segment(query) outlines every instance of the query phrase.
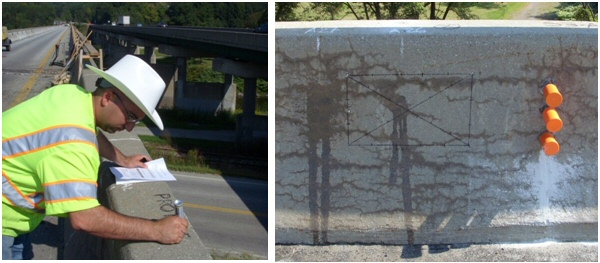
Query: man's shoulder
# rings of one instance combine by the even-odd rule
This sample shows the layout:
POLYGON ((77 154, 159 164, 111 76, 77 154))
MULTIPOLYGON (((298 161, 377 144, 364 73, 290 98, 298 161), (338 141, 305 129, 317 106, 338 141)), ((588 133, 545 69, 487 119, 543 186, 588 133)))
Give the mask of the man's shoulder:
POLYGON ((49 91, 56 92, 79 93, 90 94, 88 93, 91 93, 81 86, 76 84, 61 84, 59 85, 53 86, 48 89, 49 91))
POLYGON ((65 100, 69 100, 68 107, 77 107, 73 104, 78 102, 85 106, 86 102, 92 103, 91 102, 83 99, 85 98, 92 97, 92 93, 87 90, 80 85, 72 84, 61 84, 49 88, 49 89, 43 92, 48 94, 46 94, 46 101, 48 100, 57 102, 62 105, 65 100))

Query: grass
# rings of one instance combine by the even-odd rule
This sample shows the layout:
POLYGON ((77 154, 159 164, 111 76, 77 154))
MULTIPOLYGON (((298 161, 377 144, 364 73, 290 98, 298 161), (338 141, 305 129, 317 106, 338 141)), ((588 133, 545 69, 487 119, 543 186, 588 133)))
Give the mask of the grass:
POLYGON ((164 158, 169 170, 199 173, 222 174, 221 171, 214 169, 207 165, 203 157, 196 148, 189 149, 183 152, 173 145, 173 142, 167 139, 154 136, 148 136, 140 135, 139 137, 142 141, 149 154, 155 158, 164 158))
POLYGON ((261 258, 254 257, 254 256, 247 252, 241 253, 241 254, 225 252, 220 252, 213 250, 211 253, 211 257, 215 260, 264 260, 261 258))
POLYGON ((209 154, 223 156, 230 156, 226 158, 239 159, 246 157, 251 158, 267 158, 267 151, 260 147, 242 150, 238 149, 235 143, 229 142, 222 142, 182 138, 172 138, 168 136, 161 137, 153 136, 139 135, 140 140, 142 141, 149 154, 154 158, 164 158, 169 170, 197 173, 205 173, 259 179, 267 179, 267 167, 247 167, 235 164, 235 162, 212 162, 207 160, 204 155, 209 154))
POLYGON ((506 2, 498 4, 498 8, 488 9, 477 7, 472 8, 472 12, 476 15, 481 19, 496 20, 503 20, 510 19, 515 12, 519 11, 527 6, 527 3, 519 2, 506 2))

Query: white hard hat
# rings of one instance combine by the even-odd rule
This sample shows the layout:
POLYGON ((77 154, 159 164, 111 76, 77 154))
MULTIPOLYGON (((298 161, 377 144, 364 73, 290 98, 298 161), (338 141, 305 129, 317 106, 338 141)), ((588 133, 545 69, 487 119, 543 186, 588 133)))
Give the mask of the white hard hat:
POLYGON ((121 91, 133 102, 157 125, 160 130, 163 130, 163 122, 155 109, 159 101, 162 96, 166 86, 163 80, 154 69, 141 59, 132 55, 127 55, 120 60, 106 71, 97 68, 90 65, 85 65, 90 69, 102 77, 121 91))

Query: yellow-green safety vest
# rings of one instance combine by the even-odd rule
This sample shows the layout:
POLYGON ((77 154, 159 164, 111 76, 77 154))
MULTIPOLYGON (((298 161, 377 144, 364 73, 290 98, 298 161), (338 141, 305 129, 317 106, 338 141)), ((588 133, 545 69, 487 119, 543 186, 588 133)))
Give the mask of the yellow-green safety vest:
POLYGON ((92 102, 92 94, 78 85, 67 84, 55 86, 24 102, 2 113, 2 235, 15 236, 33 231, 46 215, 65 217, 71 212, 93 208, 100 205, 97 199, 97 180, 100 161, 96 137, 97 133, 92 102))

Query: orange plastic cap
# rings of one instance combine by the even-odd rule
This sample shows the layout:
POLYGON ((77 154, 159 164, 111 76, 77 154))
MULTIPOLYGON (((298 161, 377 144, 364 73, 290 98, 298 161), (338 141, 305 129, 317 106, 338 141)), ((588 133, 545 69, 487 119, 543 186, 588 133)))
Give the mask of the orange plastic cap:
POLYGON ((540 136, 540 142, 544 151, 546 155, 550 156, 555 155, 560 151, 560 146, 553 135, 548 132, 546 132, 540 136))
POLYGON ((546 123, 546 127, 548 131, 555 133, 562 129, 563 125, 563 123, 558 113, 555 109, 551 108, 546 108, 543 113, 543 116, 546 123))
POLYGON ((543 90, 546 102, 546 104, 550 107, 555 108, 561 105, 563 101, 563 98, 557 87, 553 84, 547 84, 543 90))

